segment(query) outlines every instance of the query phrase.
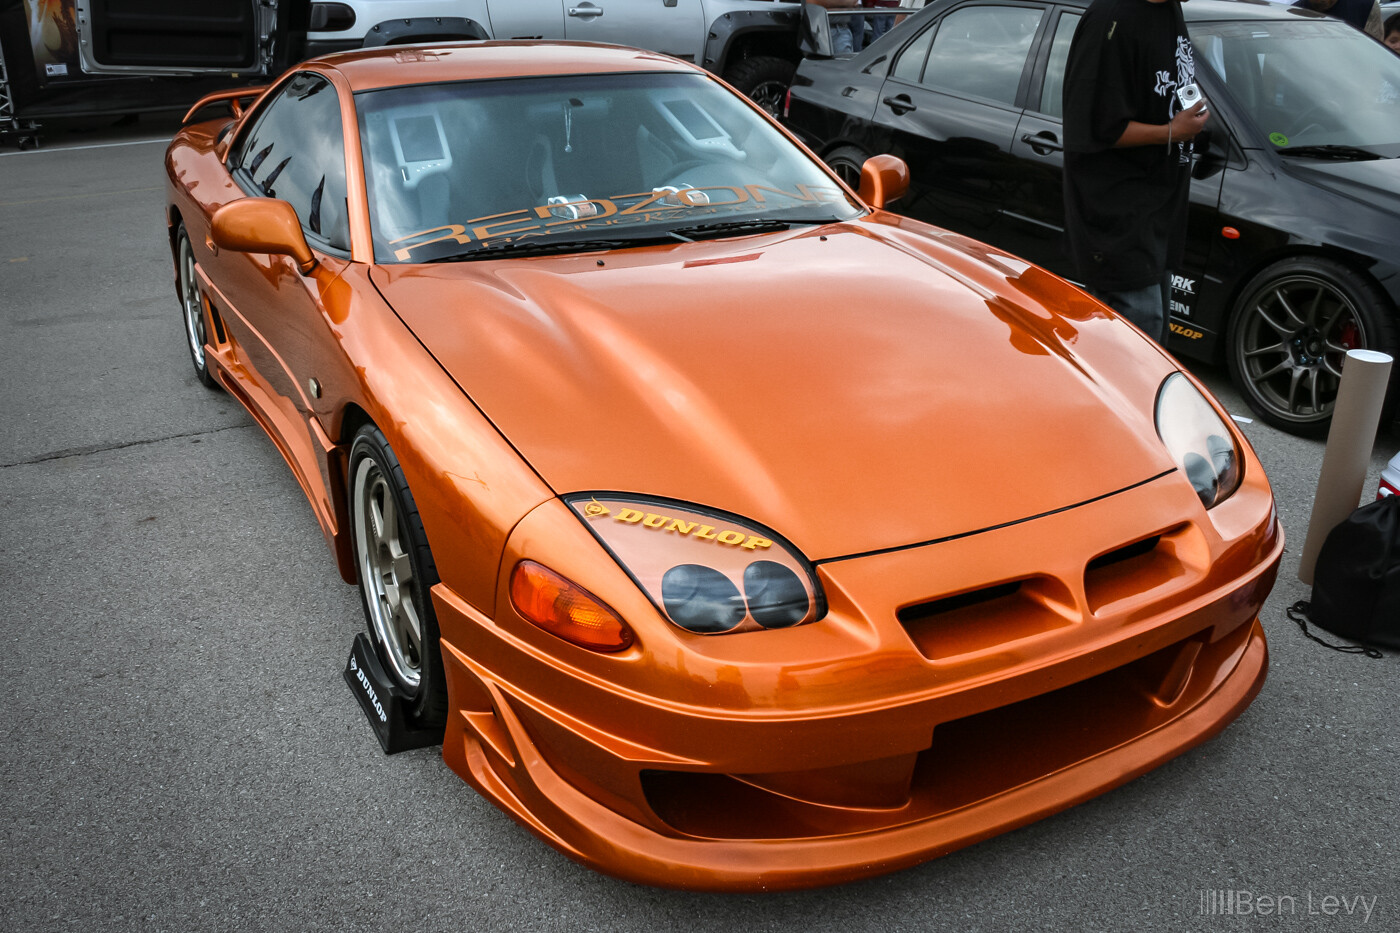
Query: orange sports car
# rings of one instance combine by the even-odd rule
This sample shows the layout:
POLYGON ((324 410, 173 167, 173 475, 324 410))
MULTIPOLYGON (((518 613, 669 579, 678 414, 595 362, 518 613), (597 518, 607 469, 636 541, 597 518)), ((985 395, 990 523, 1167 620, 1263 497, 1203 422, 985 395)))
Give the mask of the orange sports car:
POLYGON ((360 583, 379 683, 371 708, 442 744, 444 761, 508 814, 563 853, 620 878, 691 889, 776 889, 845 881, 911 865, 1047 815, 1120 784, 1215 734, 1250 702, 1264 680, 1268 654, 1258 617, 1284 548, 1270 488, 1255 455, 1218 404, 1168 355, 1107 309, 1049 273, 987 246, 882 210, 908 183, 903 164, 889 155, 869 160, 854 193, 756 107, 700 68, 656 54, 603 46, 503 42, 357 51, 305 62, 266 89, 214 95, 233 115, 187 123, 168 149, 168 228, 194 372, 237 397, 275 442, 306 492, 346 582, 360 583))

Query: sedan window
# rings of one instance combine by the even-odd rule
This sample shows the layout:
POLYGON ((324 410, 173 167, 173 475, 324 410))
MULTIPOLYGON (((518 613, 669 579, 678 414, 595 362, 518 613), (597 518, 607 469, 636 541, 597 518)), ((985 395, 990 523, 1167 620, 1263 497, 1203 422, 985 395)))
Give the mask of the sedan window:
POLYGON ((922 78, 925 61, 932 41, 937 29, 937 23, 923 32, 911 43, 902 52, 893 69, 892 76, 912 83, 918 83, 922 78))
POLYGON ((1063 95, 1064 77, 1069 49, 1075 32, 1081 18, 1081 14, 1065 12, 1061 15, 1057 24, 1049 55, 1042 91, 1039 111, 1048 117, 1060 118, 1063 114, 1063 95))
POLYGON ((1025 63, 1044 12, 1041 8, 1025 7, 971 6, 953 11, 940 22, 924 72, 922 84, 936 89, 1014 105, 1025 63))

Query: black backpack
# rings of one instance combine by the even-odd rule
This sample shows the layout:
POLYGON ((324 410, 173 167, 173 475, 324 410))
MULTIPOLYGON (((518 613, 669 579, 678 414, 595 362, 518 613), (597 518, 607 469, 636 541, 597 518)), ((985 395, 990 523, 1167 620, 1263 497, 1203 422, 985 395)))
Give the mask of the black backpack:
POLYGON ((1380 657, 1379 647, 1400 649, 1400 495, 1392 495, 1359 508, 1328 534, 1318 555, 1311 603, 1301 600, 1288 610, 1288 616, 1299 623, 1307 637, 1338 650, 1380 657), (1307 630, 1307 621, 1358 644, 1354 646, 1336 646, 1321 640, 1307 630))

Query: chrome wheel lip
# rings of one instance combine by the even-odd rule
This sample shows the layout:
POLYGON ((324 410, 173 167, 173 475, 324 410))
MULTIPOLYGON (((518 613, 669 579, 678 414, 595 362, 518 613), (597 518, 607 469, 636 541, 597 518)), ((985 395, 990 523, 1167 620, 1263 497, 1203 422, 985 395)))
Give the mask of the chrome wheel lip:
POLYGON ((195 270, 196 265, 188 236, 181 236, 179 245, 180 292, 188 343, 195 365, 202 370, 205 366, 205 328, 204 319, 195 270))
POLYGON ((1231 349, 1240 373, 1255 401, 1279 420, 1300 425, 1318 423, 1332 417, 1343 357, 1349 349, 1365 348, 1369 343, 1364 321, 1354 302, 1329 279, 1303 271, 1274 278, 1250 294, 1237 327, 1239 335, 1231 349), (1340 340, 1340 331, 1349 324, 1355 329, 1356 338, 1349 346, 1340 340))
POLYGON ((397 504, 382 469, 373 457, 364 457, 357 463, 353 480, 352 517, 357 560, 371 637, 380 649, 379 654, 398 686, 412 698, 418 694, 422 681, 422 634, 421 615, 413 602, 413 568, 405 547, 408 543, 397 517, 397 504), (383 522, 384 528, 375 529, 376 515, 383 522))

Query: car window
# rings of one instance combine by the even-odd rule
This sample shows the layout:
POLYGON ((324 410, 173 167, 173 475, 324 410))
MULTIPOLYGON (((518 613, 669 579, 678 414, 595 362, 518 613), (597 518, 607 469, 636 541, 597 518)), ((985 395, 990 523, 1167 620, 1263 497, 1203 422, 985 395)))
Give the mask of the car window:
POLYGON ((1063 93, 1065 69, 1070 46, 1081 17, 1079 13, 1063 12, 1059 18, 1050 50, 1043 83, 1039 111, 1046 116, 1058 118, 1063 116, 1063 93))
POLYGON ((696 235, 695 225, 750 223, 816 223, 850 218, 861 212, 825 170, 738 96, 701 74, 652 73, 488 80, 390 88, 356 93, 375 253, 379 262, 414 262, 482 255, 490 247, 545 249, 583 240, 658 238, 674 243, 696 235))
POLYGON ((257 195, 281 199, 292 205, 308 238, 321 246, 342 251, 349 249, 349 239, 343 137, 339 101, 333 86, 324 78, 311 72, 295 75, 265 110, 251 132, 236 146, 229 165, 244 188, 257 195))
POLYGON ((943 18, 934 39, 922 80, 924 85, 945 91, 978 97, 1010 105, 1014 103, 1026 60, 1044 11, 1040 8, 987 6, 968 6, 954 11, 943 18))
POLYGON ((1292 22, 1199 22, 1190 26, 1199 66, 1216 73, 1264 139, 1281 151, 1310 146, 1360 146, 1386 156, 1400 155, 1400 57, 1362 32, 1334 19, 1309 19, 1292 22))
POLYGON ((912 42, 901 53, 892 70, 892 76, 913 83, 918 83, 921 79, 927 55, 937 29, 937 23, 926 29, 912 42))

